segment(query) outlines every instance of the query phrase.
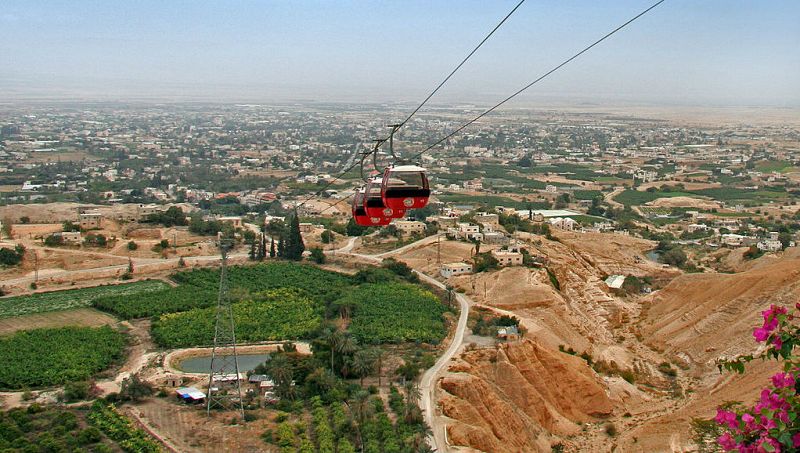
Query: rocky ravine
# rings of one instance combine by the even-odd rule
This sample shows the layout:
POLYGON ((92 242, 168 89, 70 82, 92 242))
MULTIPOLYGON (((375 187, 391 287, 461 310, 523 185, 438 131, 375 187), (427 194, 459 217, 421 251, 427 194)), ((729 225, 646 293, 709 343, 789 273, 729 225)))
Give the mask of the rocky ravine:
POLYGON ((500 345, 495 349, 482 349, 466 352, 447 370, 451 373, 441 381, 441 387, 445 392, 441 400, 443 414, 460 422, 447 428, 450 442, 457 445, 467 445, 486 452, 550 452, 552 436, 569 436, 581 430, 576 422, 585 422, 609 415, 614 408, 601 381, 582 359, 549 350, 530 340, 500 345))

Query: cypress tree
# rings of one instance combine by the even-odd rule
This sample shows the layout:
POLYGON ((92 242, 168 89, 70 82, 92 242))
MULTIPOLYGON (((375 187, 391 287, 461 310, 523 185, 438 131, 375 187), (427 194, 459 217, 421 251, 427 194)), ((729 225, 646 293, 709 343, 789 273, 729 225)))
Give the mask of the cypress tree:
POLYGON ((265 235, 262 231, 260 238, 259 245, 259 251, 258 255, 259 261, 263 261, 266 256, 267 251, 266 250, 266 240, 265 235))
POLYGON ((299 225, 299 218, 296 212, 291 218, 284 245, 284 258, 298 261, 302 259, 302 255, 305 249, 299 225))
POLYGON ((269 252, 269 256, 272 258, 276 257, 276 250, 274 238, 270 240, 272 241, 271 242, 269 252))
POLYGON ((277 256, 283 258, 285 257, 285 251, 286 247, 285 246, 285 242, 283 236, 283 234, 280 235, 277 247, 277 256))
POLYGON ((251 260, 256 260, 257 256, 257 253, 256 242, 254 241, 250 243, 249 258, 251 260))

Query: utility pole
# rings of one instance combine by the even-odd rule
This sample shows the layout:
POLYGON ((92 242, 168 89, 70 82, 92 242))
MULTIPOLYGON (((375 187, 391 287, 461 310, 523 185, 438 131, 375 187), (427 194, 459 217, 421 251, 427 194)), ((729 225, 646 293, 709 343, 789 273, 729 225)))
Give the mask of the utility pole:
POLYGON ((38 273, 39 269, 38 260, 38 253, 35 249, 34 251, 34 255, 35 271, 35 278, 34 283, 37 284, 38 284, 38 273))
POLYGON ((440 233, 438 234, 437 235, 437 264, 441 264, 441 256, 440 243, 441 233, 440 233))

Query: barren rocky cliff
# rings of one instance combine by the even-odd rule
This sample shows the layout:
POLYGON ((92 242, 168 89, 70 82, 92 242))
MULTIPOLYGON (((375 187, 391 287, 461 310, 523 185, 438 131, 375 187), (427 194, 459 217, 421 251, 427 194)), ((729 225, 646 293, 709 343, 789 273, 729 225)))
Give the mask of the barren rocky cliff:
POLYGON ((568 436, 580 431, 577 422, 584 422, 607 416, 613 411, 613 405, 606 393, 603 383, 582 359, 549 350, 530 340, 524 340, 518 343, 504 344, 493 349, 482 349, 464 353, 448 370, 452 373, 442 380, 441 387, 446 392, 441 400, 444 415, 460 421, 449 428, 448 434, 452 443, 492 452, 551 451, 551 435, 568 436))

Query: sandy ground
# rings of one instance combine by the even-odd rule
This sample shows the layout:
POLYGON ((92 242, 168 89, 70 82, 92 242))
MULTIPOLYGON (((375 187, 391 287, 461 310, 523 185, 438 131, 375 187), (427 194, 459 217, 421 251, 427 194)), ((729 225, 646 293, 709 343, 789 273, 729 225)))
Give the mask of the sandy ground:
POLYGON ((708 210, 721 208, 721 204, 719 202, 697 198, 691 197, 680 196, 678 197, 659 198, 646 204, 646 206, 661 207, 665 207, 669 208, 676 207, 687 207, 708 210))

